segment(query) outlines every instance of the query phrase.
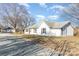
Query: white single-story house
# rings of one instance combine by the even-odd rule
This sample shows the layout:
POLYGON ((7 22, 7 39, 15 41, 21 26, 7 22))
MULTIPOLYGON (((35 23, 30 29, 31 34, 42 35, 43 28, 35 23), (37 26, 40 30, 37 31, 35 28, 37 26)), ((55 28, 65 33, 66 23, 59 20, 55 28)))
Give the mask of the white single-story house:
POLYGON ((57 36, 73 36, 74 32, 74 30, 70 22, 69 21, 59 22, 51 22, 43 21, 37 24, 35 24, 26 28, 24 32, 26 34, 40 35, 44 35, 57 36))

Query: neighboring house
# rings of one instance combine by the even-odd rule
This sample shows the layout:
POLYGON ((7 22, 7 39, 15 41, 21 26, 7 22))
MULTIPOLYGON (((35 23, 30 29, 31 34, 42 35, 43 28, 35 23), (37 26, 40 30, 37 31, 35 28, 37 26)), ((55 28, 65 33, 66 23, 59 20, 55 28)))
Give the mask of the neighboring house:
POLYGON ((44 35, 57 36, 73 36, 74 31, 72 25, 71 27, 71 23, 69 21, 59 22, 50 22, 42 21, 41 23, 37 24, 35 24, 26 28, 24 32, 26 34, 31 34, 40 35, 44 35))
POLYGON ((1 32, 9 33, 14 32, 14 29, 10 27, 5 27, 7 28, 3 28, 1 32))

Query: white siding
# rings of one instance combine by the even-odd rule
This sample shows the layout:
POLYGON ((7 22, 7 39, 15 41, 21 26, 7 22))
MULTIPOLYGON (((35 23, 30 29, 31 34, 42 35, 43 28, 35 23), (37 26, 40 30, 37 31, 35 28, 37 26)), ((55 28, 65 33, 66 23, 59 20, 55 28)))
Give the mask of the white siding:
POLYGON ((43 21, 37 30, 37 32, 40 36, 41 34, 41 30, 42 28, 46 28, 46 34, 48 34, 50 30, 50 29, 46 23, 44 22, 43 21))
POLYGON ((36 33, 38 32, 34 33, 36 32, 34 30, 36 29, 30 29, 30 34, 38 34, 36 33))
POLYGON ((61 36, 61 29, 50 29, 48 25, 44 22, 42 22, 42 23, 38 29, 37 28, 37 32, 40 36, 41 34, 41 30, 42 28, 46 28, 46 35, 50 35, 57 36, 61 36))
MULTIPOLYGON (((29 31, 27 32, 26 29, 24 30, 24 34, 29 34, 29 31)), ((29 30, 29 29, 28 29, 29 30)))
MULTIPOLYGON (((44 22, 43 21, 37 29, 37 32, 35 33, 34 29, 30 29, 30 34, 35 34, 42 35, 41 31, 42 33, 41 29, 42 31, 42 28, 46 28, 46 35, 61 36, 73 36, 73 31, 74 33, 72 26, 70 25, 66 27, 65 27, 63 31, 60 29, 50 29, 48 25, 44 22)), ((27 33, 26 31, 23 33, 28 34, 29 34, 29 30, 27 33)))
POLYGON ((67 28, 67 36, 73 36, 74 32, 74 31, 71 25, 70 24, 67 28))
POLYGON ((62 33, 62 36, 67 36, 67 28, 64 28, 61 33, 62 33))
POLYGON ((51 29, 50 32, 53 36, 61 36, 61 29, 51 29))
POLYGON ((73 36, 74 32, 74 31, 71 25, 70 25, 66 27, 65 28, 63 32, 63 36, 73 36))
POLYGON ((11 32, 15 32, 15 29, 12 29, 11 32))
POLYGON ((28 29, 28 32, 26 30, 24 31, 25 34, 37 34, 37 32, 35 33, 34 29, 28 29), (31 30, 29 31, 29 30, 31 30), (29 33, 30 32, 30 33, 29 33))

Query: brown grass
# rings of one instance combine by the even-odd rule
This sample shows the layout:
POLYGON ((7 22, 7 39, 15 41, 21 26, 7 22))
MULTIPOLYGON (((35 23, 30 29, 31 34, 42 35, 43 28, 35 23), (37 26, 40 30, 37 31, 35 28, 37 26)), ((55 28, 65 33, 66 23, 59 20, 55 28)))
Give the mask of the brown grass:
POLYGON ((59 48, 55 48, 58 49, 59 52, 62 48, 65 48, 63 47, 64 44, 63 44, 63 42, 67 42, 67 46, 66 49, 62 50, 62 53, 63 51, 66 50, 66 51, 64 55, 71 55, 72 56, 73 55, 73 56, 77 56, 78 55, 79 56, 79 37, 75 37, 74 35, 73 37, 62 37, 62 38, 54 38, 54 40, 52 40, 52 37, 51 40, 48 40, 47 43, 44 44, 44 47, 51 48, 51 49, 54 49, 56 46, 59 46, 59 48), (66 50, 67 49, 67 50, 66 50))
POLYGON ((63 55, 78 56, 77 55, 79 56, 79 37, 78 36, 64 37, 57 37, 49 36, 51 37, 46 36, 42 36, 32 35, 23 35, 24 38, 28 38, 30 41, 30 39, 42 45, 43 47, 53 49, 60 52, 61 53, 63 53, 63 55))

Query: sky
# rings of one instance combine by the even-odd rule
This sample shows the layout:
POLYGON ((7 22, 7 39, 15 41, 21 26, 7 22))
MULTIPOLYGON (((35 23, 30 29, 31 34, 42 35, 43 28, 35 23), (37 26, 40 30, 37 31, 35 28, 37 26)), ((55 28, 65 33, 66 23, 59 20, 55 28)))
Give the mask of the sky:
POLYGON ((28 11, 36 20, 37 21, 41 21, 39 20, 45 19, 51 21, 64 21, 66 19, 62 17, 61 16, 62 12, 63 14, 63 9, 68 8, 70 4, 66 3, 34 3, 22 4, 21 2, 21 5, 25 5, 28 11))

